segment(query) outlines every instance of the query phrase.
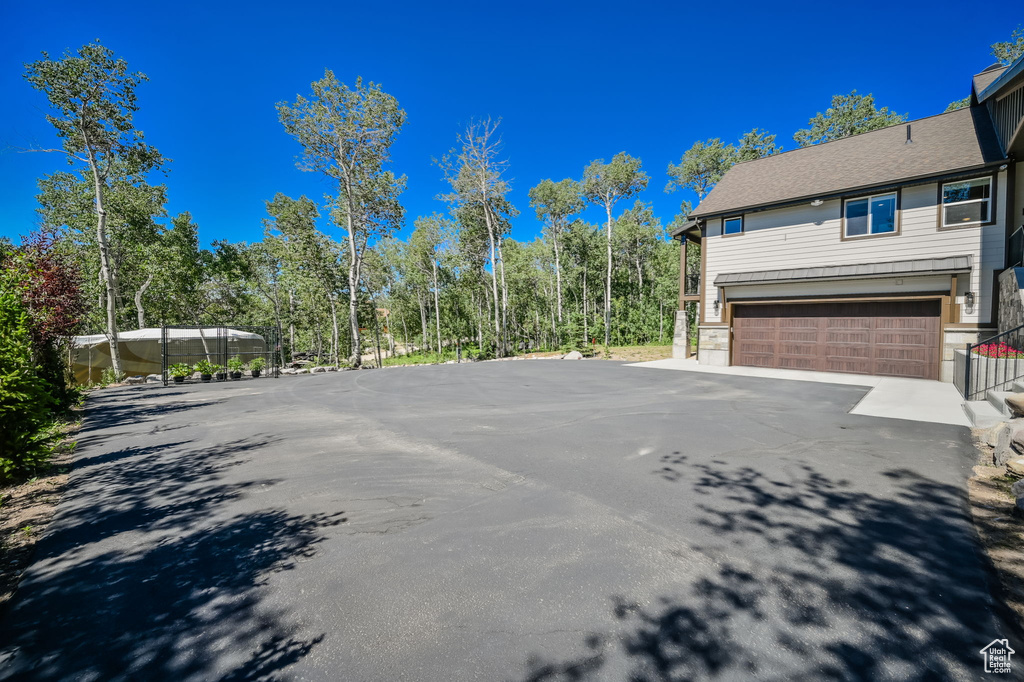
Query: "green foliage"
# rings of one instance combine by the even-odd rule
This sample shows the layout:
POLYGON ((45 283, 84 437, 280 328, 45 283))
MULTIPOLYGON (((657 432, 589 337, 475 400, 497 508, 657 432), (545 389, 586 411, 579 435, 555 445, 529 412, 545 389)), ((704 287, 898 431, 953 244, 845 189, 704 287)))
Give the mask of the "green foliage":
POLYGON ((775 143, 776 135, 755 128, 742 135, 736 155, 736 162, 740 162, 754 160, 782 152, 782 147, 775 143))
POLYGON ((949 104, 943 112, 946 113, 960 109, 968 107, 970 105, 971 97, 967 96, 962 99, 954 101, 949 104))
POLYGON ((122 377, 119 376, 115 369, 111 367, 103 369, 101 373, 99 384, 100 387, 105 387, 120 381, 122 377))
POLYGON ((168 375, 171 377, 189 377, 193 372, 193 368, 187 364, 183 363, 177 363, 168 367, 168 375))
POLYGON ((30 317, 22 301, 21 284, 10 269, 2 269, 0 273, 0 481, 43 466, 51 453, 49 426, 52 422, 55 403, 47 383, 40 375, 40 367, 33 361, 32 352, 30 317))
POLYGON ((1003 65, 1010 65, 1018 59, 1024 54, 1024 28, 1019 26, 1011 32, 1010 40, 996 43, 991 46, 993 56, 1003 65))
POLYGON ((906 121, 908 115, 892 112, 886 107, 876 108, 873 94, 860 95, 854 90, 848 95, 833 95, 830 106, 824 114, 820 112, 809 120, 809 128, 798 130, 793 137, 801 147, 837 140, 857 134, 883 128, 906 121))
POLYGON ((266 366, 266 362, 265 358, 261 357, 254 357, 248 364, 249 370, 254 371, 262 371, 266 366))
POLYGON ((212 375, 216 373, 220 370, 220 366, 212 363, 208 360, 204 359, 197 362, 194 367, 194 371, 198 372, 202 375, 212 375))
POLYGON ((671 192, 678 188, 684 188, 693 191, 700 201, 721 178, 736 161, 737 153, 733 145, 724 143, 718 138, 712 138, 705 141, 698 141, 685 152, 678 164, 669 163, 667 171, 670 180, 665 189, 666 192, 671 192))
POLYGON ((234 356, 229 358, 227 362, 227 367, 229 371, 234 372, 240 372, 244 370, 245 364, 243 360, 238 356, 234 356))
MULTIPOLYGON (((383 366, 419 365, 417 364, 439 364, 456 359, 456 355, 454 351, 451 352, 439 353, 418 352, 394 357, 383 358, 383 366)), ((469 359, 464 349, 464 358, 469 359)))

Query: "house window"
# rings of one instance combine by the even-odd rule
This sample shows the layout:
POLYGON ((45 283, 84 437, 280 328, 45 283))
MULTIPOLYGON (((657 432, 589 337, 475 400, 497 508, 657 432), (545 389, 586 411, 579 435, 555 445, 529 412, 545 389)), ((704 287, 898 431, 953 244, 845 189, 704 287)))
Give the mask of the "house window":
POLYGON ((862 237, 896 232, 897 193, 890 193, 844 201, 844 237, 862 237))
POLYGON ((948 183, 942 185, 941 227, 955 227, 985 224, 991 222, 991 201, 992 177, 987 177, 965 181, 948 183))
POLYGON ((728 235, 739 234, 743 232, 743 219, 741 215, 740 217, 726 218, 723 222, 723 234, 728 235))

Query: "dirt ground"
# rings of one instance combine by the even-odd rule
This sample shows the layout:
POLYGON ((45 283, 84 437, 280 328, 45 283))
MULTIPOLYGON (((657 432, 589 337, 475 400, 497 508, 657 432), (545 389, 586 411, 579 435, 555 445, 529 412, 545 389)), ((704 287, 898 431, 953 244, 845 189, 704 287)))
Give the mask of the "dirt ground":
MULTIPOLYGON (((610 347, 607 357, 602 346, 596 346, 593 359, 607 359, 616 361, 639 362, 672 358, 672 345, 664 346, 638 346, 610 347)), ((563 353, 558 351, 528 353, 522 356, 527 359, 561 357, 563 353)))
POLYGON ((1024 623, 1024 515, 1015 507, 1015 499, 1010 489, 1016 478, 1008 475, 1005 467, 988 466, 992 461, 991 448, 980 441, 979 446, 981 464, 973 468, 974 475, 968 482, 970 506, 973 519, 983 545, 998 574, 1007 604, 1017 613, 1020 622, 1024 623))
POLYGON ((66 486, 74 449, 74 438, 81 425, 77 422, 66 427, 63 441, 51 458, 49 471, 44 475, 21 481, 0 489, 0 614, 5 609, 33 555, 37 540, 45 530, 53 515, 57 504, 66 486))

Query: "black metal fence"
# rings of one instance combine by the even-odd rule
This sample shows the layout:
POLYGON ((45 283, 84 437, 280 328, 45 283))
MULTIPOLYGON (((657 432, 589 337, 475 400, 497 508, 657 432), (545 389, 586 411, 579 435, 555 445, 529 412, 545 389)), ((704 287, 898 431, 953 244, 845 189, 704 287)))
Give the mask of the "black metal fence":
POLYGON ((230 380, 258 378, 264 376, 276 378, 280 376, 278 331, 276 327, 266 326, 194 326, 178 325, 163 327, 161 343, 162 355, 162 373, 164 385, 172 381, 178 382, 175 376, 184 377, 179 381, 230 380), (212 379, 202 379, 206 374, 212 379), (198 374, 200 379, 193 378, 198 374))
POLYGON ((1024 325, 973 344, 967 344, 964 352, 954 352, 954 384, 966 400, 983 400, 989 390, 1010 391, 1014 382, 1024 377, 1024 325))

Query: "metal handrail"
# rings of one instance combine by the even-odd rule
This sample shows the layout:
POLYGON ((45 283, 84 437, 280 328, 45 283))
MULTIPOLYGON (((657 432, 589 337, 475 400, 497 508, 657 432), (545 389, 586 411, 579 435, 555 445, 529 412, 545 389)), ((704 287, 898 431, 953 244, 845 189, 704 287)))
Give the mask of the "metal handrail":
POLYGON ((1024 264, 1024 225, 1015 230, 1011 235, 1009 240, 1007 256, 1007 267, 1018 267, 1024 264))
MULTIPOLYGON (((973 344, 966 344, 963 374, 963 385, 957 387, 966 400, 982 399, 989 390, 1009 390, 1013 382, 1024 377, 1024 324, 973 344), (974 351, 983 346, 991 346, 996 355, 983 355, 974 351)), ((961 374, 957 371, 953 380, 959 379, 961 374)))

